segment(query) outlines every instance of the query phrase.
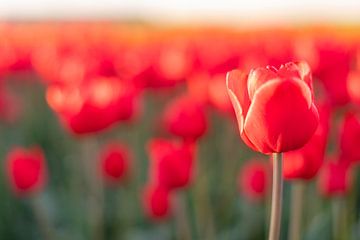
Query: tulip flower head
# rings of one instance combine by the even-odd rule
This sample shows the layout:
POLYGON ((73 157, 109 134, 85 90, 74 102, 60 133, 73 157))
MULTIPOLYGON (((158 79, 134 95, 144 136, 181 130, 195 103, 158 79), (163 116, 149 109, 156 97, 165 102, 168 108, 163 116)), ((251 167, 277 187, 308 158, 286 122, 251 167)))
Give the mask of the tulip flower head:
POLYGON ((151 163, 150 164, 152 181, 159 185, 163 186, 168 189, 176 189, 185 187, 190 184, 193 176, 194 162, 194 147, 193 143, 185 143, 177 141, 171 141, 164 139, 154 139, 149 142, 148 149, 151 163))
POLYGON ((19 148, 13 148, 8 154, 6 159, 7 167, 7 173, 9 181, 14 192, 19 195, 28 195, 42 190, 46 181, 47 173, 45 163, 45 159, 42 150, 38 148, 29 149, 19 148))
POLYGON ((340 144, 341 154, 343 157, 351 162, 356 162, 360 161, 360 150, 359 146, 360 142, 360 115, 355 112, 348 111, 345 115, 343 120, 340 126, 340 144))
POLYGON ((199 138, 205 134, 208 128, 208 123, 205 112, 204 105, 195 100, 189 96, 182 96, 175 99, 166 106, 163 117, 164 125, 166 130, 173 135, 181 137, 186 140, 195 140, 199 138))
POLYGON ((251 201, 255 201, 262 200, 265 198, 268 191, 269 184, 271 179, 269 170, 269 166, 264 162, 256 160, 251 160, 246 162, 242 168, 238 179, 239 187, 240 191, 245 197, 251 201))
POLYGON ((75 134, 85 134, 97 132, 107 128, 119 121, 129 121, 136 115, 138 108, 138 104, 137 91, 114 77, 101 77, 92 79, 85 85, 53 85, 48 88, 46 97, 49 105, 59 116, 62 122, 69 130, 75 134))
POLYGON ((121 182, 128 173, 131 157, 130 153, 128 149, 125 145, 118 143, 111 143, 106 146, 101 153, 100 158, 100 166, 102 175, 107 182, 111 184, 117 183, 121 182))
POLYGON ((143 205, 145 209, 146 214, 151 218, 155 220, 160 220, 168 217, 170 213, 170 206, 171 208, 170 199, 170 193, 167 189, 160 186, 150 184, 150 185, 146 186, 144 190, 143 199, 143 205))
POLYGON ((278 69, 269 66, 265 68, 258 68, 251 70, 248 75, 239 70, 230 71, 227 76, 227 89, 237 118, 240 134, 245 143, 254 150, 267 154, 272 153, 286 152, 300 148, 306 144, 315 132, 319 121, 319 115, 314 103, 311 72, 309 66, 303 62, 297 63, 288 63, 282 66, 278 69))
POLYGON ((343 162, 328 162, 323 168, 320 174, 318 185, 320 191, 322 195, 327 196, 325 197, 341 196, 345 195, 348 191, 350 187, 350 183, 351 179, 350 172, 351 169, 348 164, 344 164, 343 162))

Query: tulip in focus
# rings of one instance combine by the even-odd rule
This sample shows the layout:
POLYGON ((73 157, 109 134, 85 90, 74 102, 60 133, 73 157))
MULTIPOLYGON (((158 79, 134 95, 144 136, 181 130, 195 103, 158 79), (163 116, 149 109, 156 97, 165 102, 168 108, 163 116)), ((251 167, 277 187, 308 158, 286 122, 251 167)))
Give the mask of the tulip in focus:
POLYGON ((228 73, 227 78, 227 87, 229 95, 236 113, 240 134, 245 143, 254 150, 267 154, 272 153, 286 152, 300 148, 308 142, 316 130, 319 120, 318 110, 315 106, 312 85, 312 78, 309 66, 304 62, 297 63, 288 63, 282 66, 278 69, 269 66, 265 68, 258 68, 251 70, 248 75, 239 70, 234 70, 228 73))
POLYGON ((12 188, 15 193, 21 195, 27 195, 32 194, 38 192, 42 190, 45 184, 47 177, 47 173, 45 159, 43 152, 40 148, 25 149, 18 147, 11 150, 6 157, 7 171, 8 178, 12 188))

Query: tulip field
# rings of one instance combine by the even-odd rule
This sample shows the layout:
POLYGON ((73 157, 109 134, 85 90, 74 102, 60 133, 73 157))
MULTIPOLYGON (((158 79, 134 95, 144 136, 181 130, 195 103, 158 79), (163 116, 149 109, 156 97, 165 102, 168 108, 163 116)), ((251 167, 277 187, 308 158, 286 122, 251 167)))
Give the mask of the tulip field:
POLYGON ((11 240, 281 240, 360 240, 360 178, 358 166, 360 161, 360 27, 348 25, 249 28, 170 25, 159 26, 141 23, 87 22, 5 22, 0 24, 0 240, 11 240))

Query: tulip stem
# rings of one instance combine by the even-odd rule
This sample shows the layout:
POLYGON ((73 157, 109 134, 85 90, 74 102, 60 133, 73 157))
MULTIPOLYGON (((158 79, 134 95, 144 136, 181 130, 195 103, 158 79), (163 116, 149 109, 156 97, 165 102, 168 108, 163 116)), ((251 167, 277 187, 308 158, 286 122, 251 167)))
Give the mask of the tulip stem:
POLYGON ((270 221, 269 240, 278 240, 280 236, 281 215, 282 209, 282 192, 283 188, 282 165, 282 153, 274 153, 273 156, 273 174, 272 193, 271 214, 270 221))
POLYGON ((177 232, 176 232, 178 240, 191 240, 191 232, 189 224, 189 220, 187 214, 187 208, 185 196, 183 194, 179 194, 179 195, 175 197, 175 220, 177 232))
POLYGON ((288 239, 291 240, 300 240, 301 230, 302 215, 303 207, 303 201, 305 186, 303 182, 297 181, 292 184, 291 195, 291 208, 289 230, 289 235, 288 239))
POLYGON ((40 201, 39 196, 35 196, 34 198, 30 199, 30 203, 37 222, 38 222, 41 233, 44 239, 45 240, 52 240, 56 239, 55 234, 55 230, 52 225, 48 215, 46 209, 44 209, 43 205, 40 201))
POLYGON ((96 152, 98 147, 96 139, 89 138, 82 141, 83 152, 82 161, 84 172, 85 181, 87 186, 87 212, 88 216, 87 217, 88 224, 90 231, 90 239, 96 240, 100 240, 104 239, 104 220, 103 211, 104 191, 103 187, 102 182, 97 171, 97 163, 96 152))

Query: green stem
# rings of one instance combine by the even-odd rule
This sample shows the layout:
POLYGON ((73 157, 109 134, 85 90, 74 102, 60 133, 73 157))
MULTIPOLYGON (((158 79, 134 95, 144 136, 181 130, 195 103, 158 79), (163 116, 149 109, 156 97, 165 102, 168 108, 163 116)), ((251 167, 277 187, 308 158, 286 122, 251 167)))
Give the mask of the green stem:
POLYGON ((34 198, 30 199, 30 203, 37 222, 38 222, 41 233, 44 239, 45 240, 55 240, 56 238, 55 230, 52 225, 48 215, 46 209, 44 209, 43 205, 40 201, 39 197, 35 196, 34 198))
POLYGON ((181 192, 179 195, 174 197, 175 203, 174 205, 175 209, 175 219, 177 240, 191 240, 191 230, 189 224, 189 219, 187 215, 187 209, 185 200, 187 200, 183 197, 185 197, 181 192))
POLYGON ((82 142, 82 160, 86 184, 88 191, 87 204, 88 218, 88 222, 90 229, 91 235, 90 239, 96 240, 100 240, 104 239, 104 215, 103 211, 104 199, 104 194, 103 183, 101 179, 99 179, 99 175, 97 163, 97 143, 96 139, 88 138, 82 142))
POLYGON ((305 186, 303 182, 297 181, 292 184, 291 195, 291 208, 289 230, 289 235, 288 239, 291 240, 300 240, 301 238, 301 227, 302 217, 303 205, 303 201, 305 186))
POLYGON ((282 153, 274 153, 273 156, 273 174, 272 193, 271 214, 270 221, 269 240, 278 240, 280 237, 281 214, 282 210, 282 195, 283 187, 282 164, 282 153))

